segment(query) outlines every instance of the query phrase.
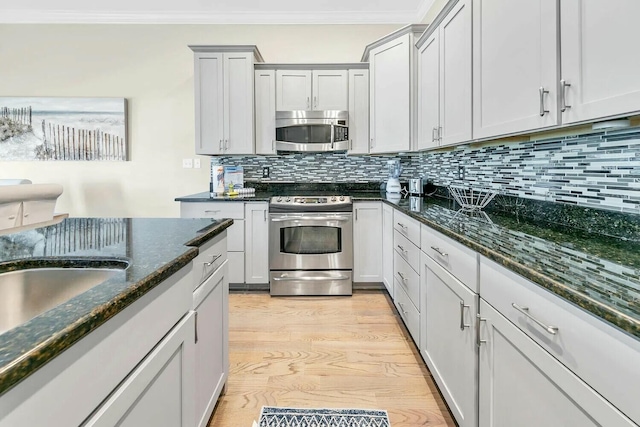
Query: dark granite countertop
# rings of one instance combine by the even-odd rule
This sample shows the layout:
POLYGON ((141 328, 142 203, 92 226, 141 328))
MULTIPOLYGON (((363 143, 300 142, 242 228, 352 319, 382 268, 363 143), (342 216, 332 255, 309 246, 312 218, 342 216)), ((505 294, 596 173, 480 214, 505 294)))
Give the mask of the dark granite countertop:
POLYGON ((341 194, 350 195, 354 201, 382 201, 513 271, 624 331, 640 340, 640 219, 629 214, 615 214, 542 202, 532 205, 527 209, 536 211, 532 218, 517 214, 522 210, 526 211, 528 202, 513 198, 500 202, 496 199, 492 204, 504 203, 503 210, 488 210, 487 217, 472 217, 458 212, 459 206, 449 199, 432 197, 422 199, 412 211, 409 198, 390 200, 373 185, 350 187, 344 184, 290 184, 271 187, 258 188, 254 198, 210 198, 208 193, 200 193, 175 199, 184 202, 197 202, 238 200, 243 201, 268 201, 272 195, 298 195, 341 194))
POLYGON ((0 334, 0 395, 125 308, 190 262, 198 253, 197 247, 217 235, 232 224, 233 220, 136 218, 68 218, 55 225, 0 236, 0 273, 33 267, 84 266, 96 267, 129 264, 126 270, 64 303, 12 329, 0 334))

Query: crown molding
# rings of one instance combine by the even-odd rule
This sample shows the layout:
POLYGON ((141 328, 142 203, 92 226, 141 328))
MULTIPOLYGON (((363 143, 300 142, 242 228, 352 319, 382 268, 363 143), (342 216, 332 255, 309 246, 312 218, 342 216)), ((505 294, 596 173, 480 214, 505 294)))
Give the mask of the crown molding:
POLYGON ((426 15, 434 4, 435 0, 422 0, 419 5, 417 10, 415 20, 412 22, 422 23, 426 15))
MULTIPOLYGON (((0 23, 7 24, 158 24, 403 24, 416 21, 416 11, 394 12, 364 12, 354 11, 337 13, 333 12, 280 12, 268 13, 246 12, 223 13, 190 11, 168 11, 164 12, 130 11, 83 12, 71 10, 57 10, 43 11, 13 9, 0 12, 0 23)), ((423 0, 421 7, 433 0, 423 0)))

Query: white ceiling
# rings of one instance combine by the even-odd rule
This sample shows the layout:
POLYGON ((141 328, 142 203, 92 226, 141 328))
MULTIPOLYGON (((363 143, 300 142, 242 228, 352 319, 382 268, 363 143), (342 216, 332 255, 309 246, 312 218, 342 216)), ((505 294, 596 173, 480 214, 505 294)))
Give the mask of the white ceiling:
POLYGON ((388 23, 399 24, 420 23, 435 0, 232 0, 112 0, 99 2, 88 0, 0 0, 0 23, 146 23, 259 24, 296 23, 311 24, 346 23, 377 24, 388 23))

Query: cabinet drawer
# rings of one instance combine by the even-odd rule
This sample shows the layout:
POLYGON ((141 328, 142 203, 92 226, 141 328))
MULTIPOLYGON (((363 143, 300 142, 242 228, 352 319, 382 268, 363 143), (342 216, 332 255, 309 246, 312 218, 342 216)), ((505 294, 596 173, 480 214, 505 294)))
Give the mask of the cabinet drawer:
POLYGON ((244 219, 244 202, 182 202, 180 206, 182 218, 207 218, 220 219, 224 218, 239 219, 244 219))
POLYGON ((422 225, 421 230, 422 251, 433 259, 474 292, 478 293, 478 282, 477 278, 478 264, 476 252, 434 230, 428 226, 422 225))
POLYGON ((480 286, 482 298, 494 307, 504 316, 558 360, 620 410, 636 422, 640 424, 640 407, 637 403, 637 386, 640 382, 640 341, 635 339, 532 282, 481 256, 480 269, 480 286), (558 328, 554 335, 551 327, 558 328))
POLYGON ((420 239, 420 223, 416 220, 394 209, 394 229, 398 231, 402 235, 406 237, 414 244, 420 249, 421 244, 420 239))
POLYGON ((419 272, 420 256, 420 249, 414 245, 411 241, 396 230, 394 233, 394 248, 396 253, 406 261, 407 261, 412 268, 417 272, 419 272))
POLYGON ((420 301, 420 278, 417 272, 413 270, 407 262, 396 253, 394 255, 394 277, 399 284, 403 289, 412 302, 414 306, 419 307, 420 301))
POLYGON ((224 232, 207 242, 199 248, 199 254, 193 261, 194 270, 193 279, 193 289, 196 289, 201 284, 217 269, 222 265, 227 258, 226 229, 224 232))
POLYGON ((419 338, 420 336, 420 314, 408 297, 402 286, 395 279, 394 294, 394 303, 407 328, 418 348, 420 348, 419 338))

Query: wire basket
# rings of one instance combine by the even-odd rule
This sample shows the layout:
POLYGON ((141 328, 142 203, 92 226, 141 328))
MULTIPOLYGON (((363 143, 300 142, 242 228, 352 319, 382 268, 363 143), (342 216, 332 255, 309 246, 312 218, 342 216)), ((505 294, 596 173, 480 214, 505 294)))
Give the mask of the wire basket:
POLYGON ((450 185, 448 189, 450 193, 458 204, 460 204, 462 211, 471 212, 479 211, 488 205, 497 194, 495 191, 483 189, 476 189, 469 187, 456 186, 450 185))

